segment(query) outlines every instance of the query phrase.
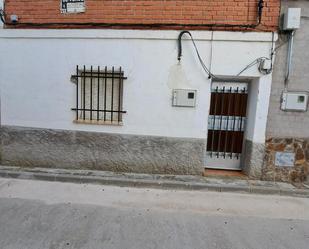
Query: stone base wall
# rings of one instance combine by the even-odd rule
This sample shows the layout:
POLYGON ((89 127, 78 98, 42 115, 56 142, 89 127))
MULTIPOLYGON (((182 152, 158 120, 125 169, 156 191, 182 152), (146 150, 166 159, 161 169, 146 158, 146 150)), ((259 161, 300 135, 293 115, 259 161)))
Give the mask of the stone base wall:
MULTIPOLYGON (((127 135, 90 132, 43 129, 7 126, 1 127, 0 160, 1 165, 7 165, 27 167, 40 167, 74 169, 87 169, 123 172, 167 174, 181 174, 202 175, 204 168, 204 161, 206 145, 206 139, 173 138, 163 137, 127 135)), ((308 178, 309 170, 309 139, 283 138, 270 138, 266 141, 266 145, 253 143, 245 140, 245 150, 242 164, 244 165, 243 171, 251 178, 264 180, 294 182, 303 182, 308 178), (276 153, 289 153, 289 159, 293 158, 293 165, 284 165, 284 160, 279 158, 279 166, 276 157, 276 153)))
POLYGON ((203 166, 206 143, 205 139, 170 138, 164 137, 142 136, 113 134, 89 132, 42 129, 26 128, 20 127, 5 126, 1 128, 1 164, 6 165, 32 167, 64 168, 69 169, 86 169, 122 172, 169 174, 184 174, 201 175, 203 172, 203 166))
POLYGON ((309 171, 309 138, 300 139, 298 138, 269 138, 266 142, 266 150, 265 161, 262 173, 262 179, 267 180, 277 181, 294 182, 301 182, 305 181, 308 177, 309 171))
POLYGON ((243 172, 251 178, 256 179, 260 179, 262 175, 262 170, 264 162, 265 152, 265 145, 260 143, 255 143, 249 140, 246 140, 244 144, 244 151, 242 161, 243 168, 243 172))

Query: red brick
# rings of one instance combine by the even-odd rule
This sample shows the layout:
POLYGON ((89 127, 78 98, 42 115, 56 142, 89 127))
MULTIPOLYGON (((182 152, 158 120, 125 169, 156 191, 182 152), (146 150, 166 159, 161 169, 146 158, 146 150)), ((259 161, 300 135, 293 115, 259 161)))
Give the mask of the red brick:
MULTIPOLYGON (((5 11, 7 16, 14 14, 18 15, 21 23, 26 22, 38 23, 67 22, 84 23, 93 22, 110 24, 115 23, 120 24, 117 28, 121 27, 121 23, 126 29, 128 24, 142 27, 143 24, 162 24, 156 28, 166 28, 163 24, 172 23, 180 24, 178 27, 168 27, 178 29, 184 28, 188 24, 214 24, 218 23, 231 24, 251 25, 255 24, 257 17, 257 6, 258 0, 159 0, 122 0, 86 0, 86 12, 77 14, 60 14, 60 0, 5 0, 5 11)), ((261 31, 273 31, 277 29, 280 9, 280 0, 264 0, 264 5, 262 23, 256 30, 261 31)), ((239 30, 240 28, 235 27, 233 28, 215 28, 219 30, 239 30)), ((200 30, 214 28, 202 26, 195 28, 200 30)), ((27 26, 15 26, 23 28, 27 26)), ((45 26, 54 28, 56 26, 45 26)))

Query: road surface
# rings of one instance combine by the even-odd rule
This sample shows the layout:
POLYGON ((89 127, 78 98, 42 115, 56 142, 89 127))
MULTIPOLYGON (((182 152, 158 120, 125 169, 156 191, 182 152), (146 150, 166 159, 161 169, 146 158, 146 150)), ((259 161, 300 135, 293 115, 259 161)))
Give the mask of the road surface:
POLYGON ((0 249, 9 249, 113 249, 210 249, 214 248, 223 249, 309 249, 309 199, 303 198, 210 192, 132 188, 86 184, 78 184, 28 180, 6 179, 0 178, 0 249))

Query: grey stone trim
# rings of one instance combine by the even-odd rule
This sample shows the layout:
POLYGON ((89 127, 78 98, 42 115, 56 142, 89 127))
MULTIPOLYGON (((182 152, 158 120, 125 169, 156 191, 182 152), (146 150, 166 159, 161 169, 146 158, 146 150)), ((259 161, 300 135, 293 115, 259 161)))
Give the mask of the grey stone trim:
POLYGON ((243 170, 250 178, 259 179, 260 179, 262 175, 262 171, 264 163, 265 153, 265 144, 259 143, 255 143, 249 140, 245 140, 245 144, 243 158, 242 160, 243 170))
POLYGON ((106 133, 44 129, 9 126, 1 126, 1 164, 27 167, 37 167, 56 168, 101 170, 119 172, 151 173, 164 174, 184 174, 201 175, 203 171, 203 162, 205 150, 206 139, 176 138, 114 134, 106 133))

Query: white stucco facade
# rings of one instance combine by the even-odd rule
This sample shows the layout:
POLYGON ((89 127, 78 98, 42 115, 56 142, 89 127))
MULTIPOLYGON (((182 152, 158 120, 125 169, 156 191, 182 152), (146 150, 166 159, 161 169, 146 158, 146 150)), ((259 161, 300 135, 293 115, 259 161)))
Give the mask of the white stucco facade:
MULTIPOLYGON (((210 92, 211 82, 200 66, 190 39, 183 39, 183 57, 180 65, 177 60, 177 39, 179 31, 102 30, 11 30, 1 29, 0 34, 0 53, 1 121, 2 125, 71 130, 77 130, 127 134, 163 136, 172 137, 207 138, 207 123, 210 101, 210 92), (123 126, 93 125, 77 124, 73 123, 75 113, 71 109, 75 104, 75 86, 69 79, 75 72, 76 65, 97 66, 121 66, 128 78, 124 83, 123 109, 128 113, 123 115, 123 126), (197 89, 197 104, 195 108, 172 107, 172 92, 174 88, 197 89)), ((272 33, 257 33, 197 31, 192 33, 204 61, 214 74, 221 77, 237 79, 250 79, 249 89, 250 93, 248 110, 247 139, 259 143, 264 143, 271 82, 271 75, 262 75, 255 66, 246 71, 239 77, 235 77, 244 67, 259 57, 269 57, 272 45, 272 33)))

